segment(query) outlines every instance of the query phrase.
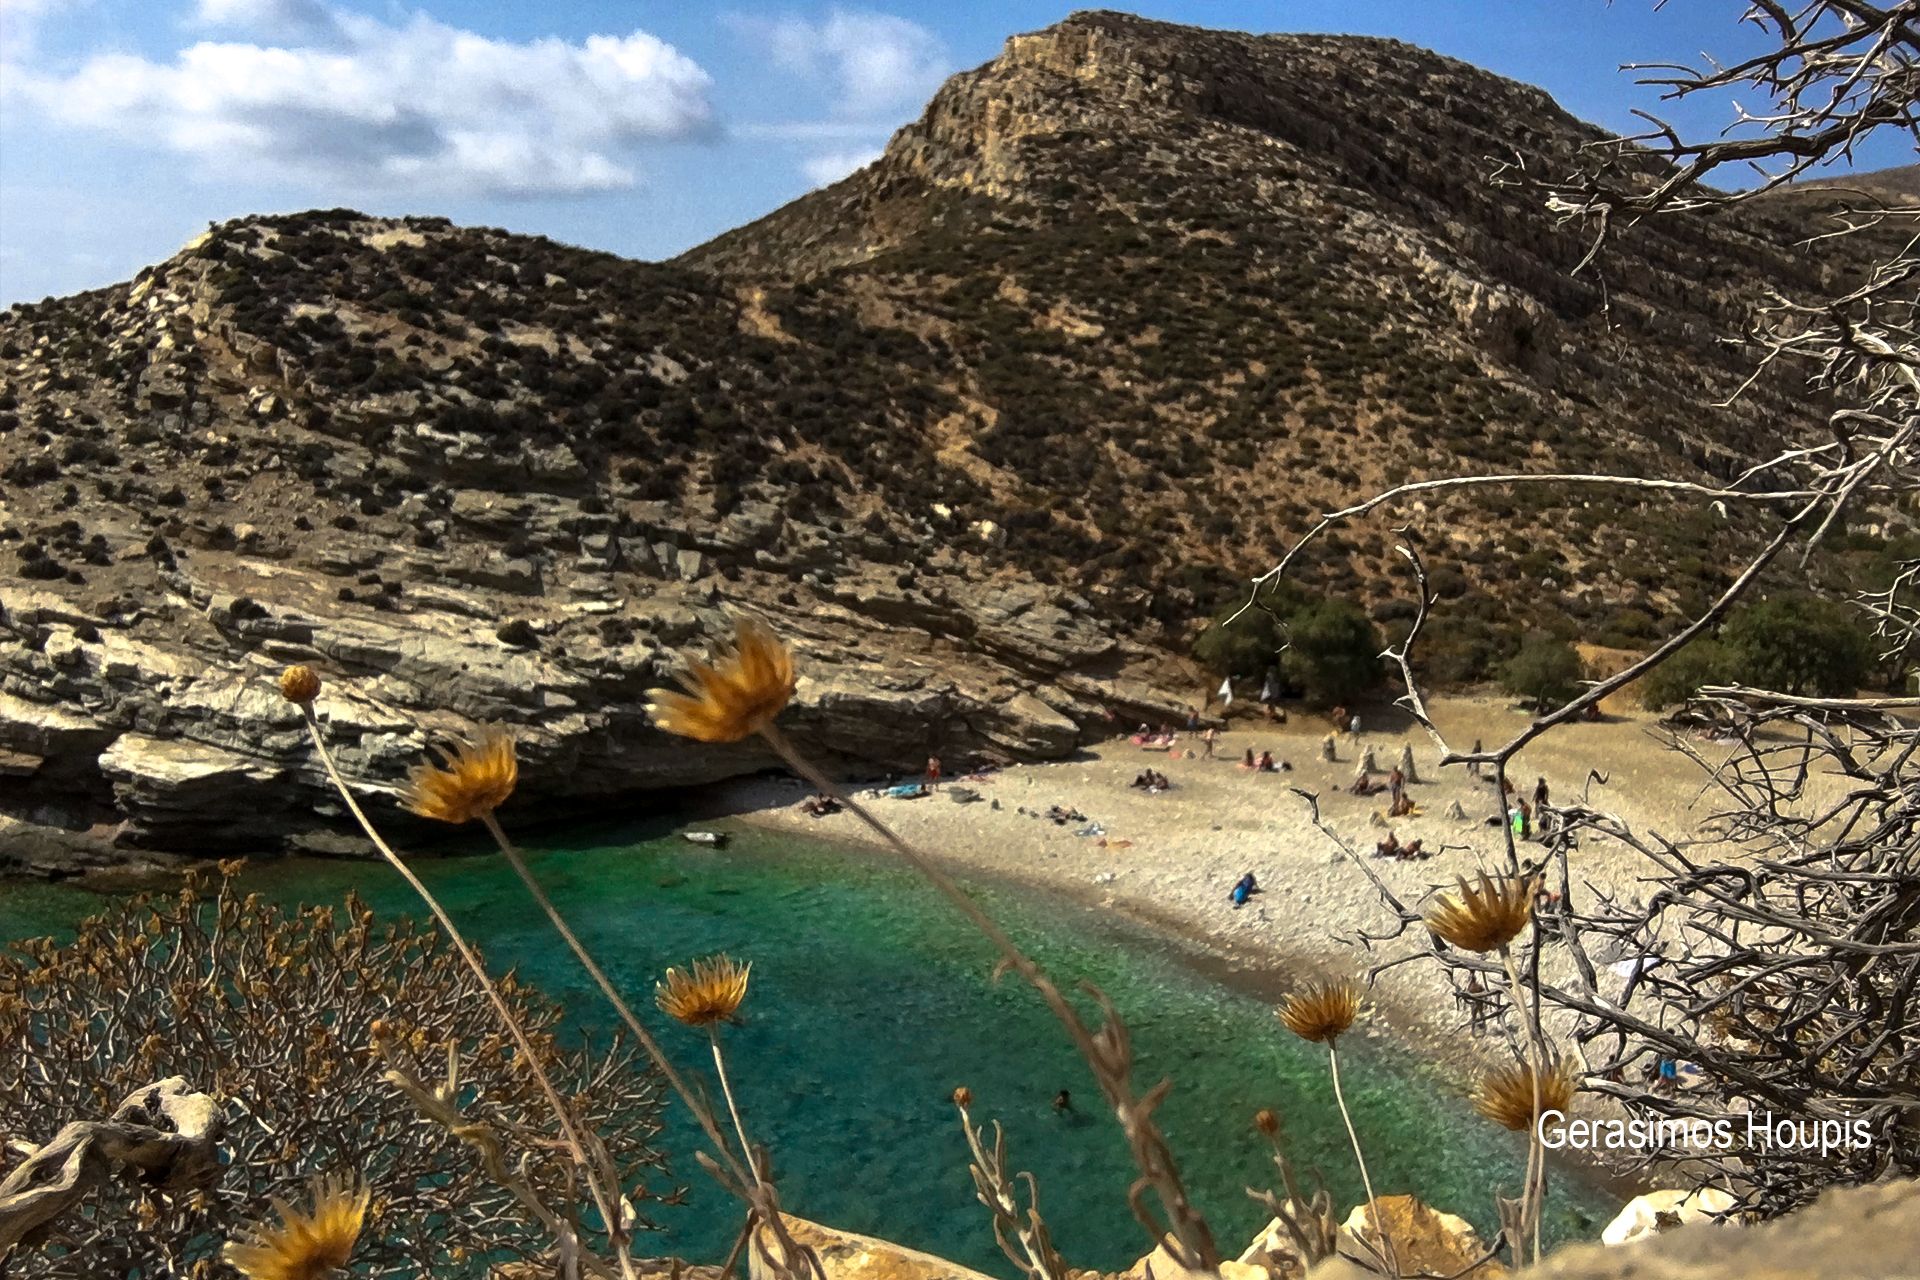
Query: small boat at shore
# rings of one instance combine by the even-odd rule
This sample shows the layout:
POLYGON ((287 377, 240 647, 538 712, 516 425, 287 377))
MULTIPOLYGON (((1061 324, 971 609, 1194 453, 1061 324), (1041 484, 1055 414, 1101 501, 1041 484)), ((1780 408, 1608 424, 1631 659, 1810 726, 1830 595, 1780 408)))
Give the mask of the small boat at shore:
POLYGON ((690 843, 715 848, 724 848, 731 837, 728 833, 702 830, 681 832, 682 838, 690 843))

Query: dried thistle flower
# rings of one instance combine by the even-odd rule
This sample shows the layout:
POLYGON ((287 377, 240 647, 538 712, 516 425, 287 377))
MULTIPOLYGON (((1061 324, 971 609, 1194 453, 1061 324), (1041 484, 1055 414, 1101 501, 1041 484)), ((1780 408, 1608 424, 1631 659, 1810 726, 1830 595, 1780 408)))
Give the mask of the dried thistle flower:
POLYGON ((1482 871, 1471 886, 1464 877, 1457 880, 1458 891, 1440 895, 1424 913, 1425 924, 1437 936, 1460 949, 1477 952, 1495 952, 1510 944, 1525 928, 1532 916, 1532 902, 1536 881, 1533 876, 1494 877, 1482 871))
POLYGON ((311 703, 316 698, 322 687, 320 678, 310 667, 303 665, 295 665, 285 668, 278 680, 278 687, 284 699, 293 704, 304 706, 311 703))
POLYGON ((669 967, 662 982, 656 984, 655 1001, 661 1010, 685 1025, 696 1027, 710 1026, 733 1017, 746 996, 751 964, 741 964, 723 954, 694 961, 691 973, 669 967))
POLYGON ((969 1087, 963 1085, 955 1088, 952 1095, 953 1102, 958 1106, 963 1108, 969 1106, 973 1100, 973 1096, 969 1087))
POLYGON ((1351 981, 1311 982, 1289 997, 1277 1012, 1284 1025, 1297 1036, 1309 1041, 1330 1043, 1352 1026, 1360 1011, 1362 996, 1360 988, 1351 981))
POLYGON ((1279 1116, 1271 1109, 1263 1108, 1255 1112, 1252 1122, 1255 1129, 1265 1135, 1271 1137, 1279 1131, 1280 1125, 1279 1116))
POLYGON ((1566 1113, 1578 1088, 1571 1062, 1558 1058, 1538 1080, 1539 1112, 1535 1111, 1535 1072, 1529 1064, 1515 1063, 1490 1070, 1478 1083, 1472 1098, 1473 1107, 1483 1116, 1515 1132, 1530 1129, 1539 1115, 1554 1111, 1566 1113))
POLYGON ((507 730, 492 727, 482 730, 474 740, 457 742, 451 752, 443 753, 441 766, 425 763, 415 769, 400 794, 401 805, 417 815, 458 825, 492 812, 511 795, 517 780, 517 759, 514 739, 507 730))
POLYGON ((648 709, 656 725, 663 730, 700 741, 719 743, 740 741, 770 723, 790 700, 796 683, 791 653, 764 623, 744 616, 737 620, 732 645, 717 650, 710 663, 692 662, 680 679, 687 693, 660 688, 650 690, 648 709))
POLYGON ((277 1196, 271 1201, 281 1220, 280 1225, 255 1224, 241 1241, 229 1242, 222 1251, 225 1261, 252 1280, 323 1280, 345 1269, 365 1222, 370 1199, 370 1192, 350 1177, 317 1179, 313 1187, 313 1210, 299 1211, 277 1196))

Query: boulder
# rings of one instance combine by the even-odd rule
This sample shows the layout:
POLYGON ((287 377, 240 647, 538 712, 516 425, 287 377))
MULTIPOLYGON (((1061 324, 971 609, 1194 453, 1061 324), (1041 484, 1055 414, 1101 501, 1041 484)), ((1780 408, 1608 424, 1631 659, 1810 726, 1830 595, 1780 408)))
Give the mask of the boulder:
MULTIPOLYGON (((836 1229, 786 1214, 782 1219, 796 1243, 817 1252, 828 1280, 992 1280, 987 1276, 936 1256, 879 1239, 836 1229)), ((749 1280, 775 1280, 775 1270, 767 1264, 763 1251, 775 1247, 766 1227, 760 1227, 747 1254, 749 1280)))
POLYGON ((1755 1226, 1733 1227, 1700 1220, 1619 1248, 1598 1244, 1571 1245, 1556 1252, 1525 1273, 1529 1280, 1912 1280, 1920 1271, 1920 1182, 1906 1180, 1828 1190, 1817 1202, 1792 1214, 1755 1226))
MULTIPOLYGON (((1412 1195, 1378 1196, 1381 1220, 1403 1275, 1439 1275, 1465 1280, 1491 1280, 1509 1273, 1499 1261, 1485 1260, 1489 1248, 1463 1218, 1434 1209, 1412 1195)), ((1356 1253, 1364 1252, 1357 1240, 1377 1238, 1376 1224, 1369 1204, 1357 1204, 1341 1227, 1344 1232, 1356 1238, 1344 1247, 1356 1253)))
POLYGON ((1628 1244, 1646 1237, 1695 1221, 1718 1221, 1737 1205, 1733 1196, 1717 1188, 1707 1187, 1691 1191, 1677 1190, 1657 1190, 1635 1197, 1602 1232, 1602 1243, 1611 1246, 1628 1244))
POLYGON ((115 731, 84 714, 60 707, 34 702, 6 693, 0 693, 0 747, 26 755, 40 757, 96 753, 115 737, 115 731))

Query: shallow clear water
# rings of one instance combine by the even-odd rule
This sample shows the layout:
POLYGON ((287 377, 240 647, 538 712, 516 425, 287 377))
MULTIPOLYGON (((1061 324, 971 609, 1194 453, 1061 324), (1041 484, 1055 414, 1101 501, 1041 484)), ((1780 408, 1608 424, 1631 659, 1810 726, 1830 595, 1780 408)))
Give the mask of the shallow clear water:
MULTIPOLYGON (((1125 1268, 1148 1244, 1123 1200, 1133 1166, 1087 1072, 1038 998, 1015 978, 990 983, 990 948, 916 876, 876 857, 743 830, 723 852, 691 846, 657 826, 587 831, 537 842, 531 861, 561 907, 644 1017, 660 970, 721 949, 755 963, 743 1024, 727 1032, 731 1069, 751 1133, 772 1149, 789 1209, 847 1229, 886 1237, 1008 1275, 974 1195, 950 1091, 963 1082, 973 1090, 975 1119, 1004 1122, 1012 1168, 1033 1170, 1057 1245, 1075 1266, 1125 1268), (1057 1115, 1050 1103, 1059 1089, 1070 1088, 1081 1110, 1057 1115)), ((1231 1253, 1265 1221, 1242 1189, 1273 1184, 1268 1154, 1248 1120, 1263 1105, 1283 1115, 1298 1166, 1322 1172, 1342 1207, 1363 1197, 1327 1082, 1325 1050, 1286 1036, 1264 1001, 1208 978, 1172 942, 1063 899, 988 885, 978 891, 990 909, 1059 979, 1091 978, 1112 996, 1133 1032, 1142 1090, 1167 1075, 1176 1081, 1160 1117, 1194 1197, 1231 1253)), ((1343 1078, 1379 1193, 1409 1192, 1491 1228, 1491 1188, 1516 1189, 1522 1168, 1519 1138, 1476 1119, 1461 1100, 1465 1086, 1401 1054, 1354 1037, 1342 1050, 1343 1078)), ((422 860, 424 874, 496 965, 512 964, 592 1027, 611 1027, 612 1017, 497 856, 422 860)), ((676 1106, 664 1141, 691 1193, 687 1206, 656 1211, 666 1234, 656 1251, 717 1261, 740 1224, 738 1210, 693 1164, 694 1131, 676 1106)), ((249 886, 290 900, 332 901, 354 886, 383 913, 412 909, 400 880, 378 864, 293 860, 250 870, 249 886)), ((62 931, 99 899, 71 886, 0 884, 0 938, 62 931)), ((1594 1235, 1610 1200, 1560 1174, 1549 1210, 1551 1236, 1594 1235)), ((662 1038, 687 1066, 706 1062, 704 1037, 669 1023, 662 1038)))

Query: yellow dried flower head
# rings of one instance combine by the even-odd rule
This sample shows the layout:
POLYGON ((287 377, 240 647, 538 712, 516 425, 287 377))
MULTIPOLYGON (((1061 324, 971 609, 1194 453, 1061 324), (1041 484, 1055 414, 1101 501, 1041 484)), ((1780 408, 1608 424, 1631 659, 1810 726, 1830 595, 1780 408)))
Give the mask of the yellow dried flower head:
POLYGON ((1280 1125, 1279 1117, 1272 1109, 1263 1108, 1255 1112, 1252 1123, 1259 1132, 1270 1137, 1274 1135, 1279 1131, 1280 1125))
POLYGON ((1510 943, 1525 929, 1532 915, 1532 900, 1537 880, 1532 876, 1494 877, 1481 871, 1473 884, 1459 877, 1457 891, 1441 895, 1428 908, 1423 917, 1432 933, 1460 949, 1477 952, 1496 952, 1510 943))
POLYGON ((963 1085, 955 1088, 952 1095, 953 1102, 958 1106, 963 1108, 969 1106, 973 1100, 973 1096, 969 1087, 963 1085))
POLYGON ((351 1178, 326 1178, 314 1182, 312 1211, 297 1210, 276 1196, 271 1203, 281 1219, 279 1226, 256 1224, 239 1239, 224 1246, 223 1259, 251 1280, 324 1280, 345 1269, 365 1222, 371 1195, 351 1178))
POLYGON ((472 740, 457 742, 451 751, 442 753, 442 765, 425 763, 415 769, 400 794, 400 804, 417 815, 458 825, 493 811, 510 797, 517 780, 517 760, 514 738, 506 730, 490 726, 472 740))
POLYGON ((1277 1012, 1280 1019, 1290 1031, 1308 1041, 1331 1043, 1351 1026, 1358 1016, 1362 1001, 1362 992, 1356 984, 1349 981, 1311 982, 1289 997, 1277 1012))
POLYGON ((669 967, 662 982, 656 984, 655 1001, 661 1010, 683 1024, 696 1027, 709 1026, 731 1018, 744 1000, 752 964, 741 964, 722 954, 693 962, 691 973, 669 967))
POLYGON ((701 741, 719 743, 740 741, 770 723, 790 700, 796 683, 791 653, 765 624, 753 618, 737 618, 732 645, 716 651, 710 663, 692 662, 680 679, 687 693, 658 688, 649 691, 649 711, 655 724, 662 730, 701 741))
POLYGON ((1535 1072, 1528 1064, 1515 1063, 1493 1069, 1480 1080, 1473 1095, 1472 1104, 1481 1115, 1513 1131, 1524 1131, 1531 1128, 1537 1116, 1556 1111, 1564 1114, 1570 1108, 1577 1086, 1573 1065, 1568 1060, 1556 1060, 1539 1079, 1539 1113, 1534 1110, 1535 1072))
POLYGON ((278 684, 280 692, 286 701, 303 706, 311 703, 321 690, 321 680, 311 668, 304 665, 294 665, 286 668, 279 677, 278 684))

